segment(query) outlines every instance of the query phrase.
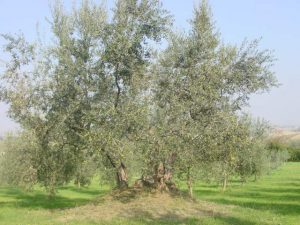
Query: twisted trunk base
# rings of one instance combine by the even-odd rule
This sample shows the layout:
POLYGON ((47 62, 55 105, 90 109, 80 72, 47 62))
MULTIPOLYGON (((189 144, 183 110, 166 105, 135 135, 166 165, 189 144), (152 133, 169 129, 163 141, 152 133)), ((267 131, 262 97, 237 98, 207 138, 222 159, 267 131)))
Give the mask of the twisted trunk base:
POLYGON ((134 187, 137 188, 143 188, 154 189, 163 192, 163 191, 170 192, 179 190, 177 189, 175 184, 172 180, 172 172, 168 170, 166 170, 163 164, 164 163, 159 163, 159 164, 155 169, 155 174, 153 175, 147 176, 143 176, 135 182, 134 187))

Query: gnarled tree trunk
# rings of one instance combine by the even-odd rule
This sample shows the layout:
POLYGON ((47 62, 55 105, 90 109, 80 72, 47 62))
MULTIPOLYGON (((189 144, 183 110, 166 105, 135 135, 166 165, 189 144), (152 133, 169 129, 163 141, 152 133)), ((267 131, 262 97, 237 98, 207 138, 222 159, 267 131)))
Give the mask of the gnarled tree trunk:
POLYGON ((117 188, 120 189, 124 189, 128 188, 128 172, 124 162, 121 161, 121 162, 118 168, 117 166, 117 162, 116 164, 115 160, 110 156, 111 155, 103 150, 101 150, 105 152, 106 156, 109 161, 111 165, 116 171, 116 180, 117 188))
POLYGON ((148 188, 155 189, 161 191, 166 191, 168 192, 177 190, 174 182, 172 182, 172 171, 165 168, 164 164, 161 161, 159 164, 155 166, 154 171, 154 175, 146 176, 141 176, 143 177, 135 182, 135 187, 142 188, 146 187, 148 188))
POLYGON ((162 162, 161 162, 156 166, 155 170, 156 174, 154 176, 154 180, 156 184, 156 188, 161 191, 169 191, 172 189, 176 188, 175 184, 172 181, 172 174, 171 170, 167 170, 162 162))
POLYGON ((128 188, 128 174, 127 169, 124 163, 122 161, 119 167, 118 166, 117 177, 117 187, 120 189, 128 188))

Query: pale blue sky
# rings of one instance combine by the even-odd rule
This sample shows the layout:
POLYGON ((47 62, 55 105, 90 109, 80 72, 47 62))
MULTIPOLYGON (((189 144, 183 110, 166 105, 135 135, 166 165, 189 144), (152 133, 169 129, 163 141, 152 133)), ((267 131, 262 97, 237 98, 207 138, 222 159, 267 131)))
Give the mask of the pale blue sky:
MULTIPOLYGON (((234 43, 241 43, 245 38, 250 39, 258 38, 262 37, 261 46, 263 48, 273 49, 278 60, 273 68, 282 87, 273 90, 267 94, 252 97, 250 111, 253 115, 264 118, 276 125, 290 125, 300 126, 300 71, 299 67, 300 63, 300 0, 209 0, 210 4, 212 8, 216 25, 222 34, 222 38, 225 42, 234 43)), ((38 21, 41 33, 47 33, 47 22, 45 22, 45 17, 49 17, 49 0, 0 0, 0 33, 15 33, 21 30, 29 40, 34 39, 36 32, 36 25, 38 21)), ((192 16, 193 6, 198 0, 162 0, 164 5, 175 17, 175 23, 176 27, 186 29, 188 28, 188 21, 192 16)), ((16 125, 6 117, 7 106, 1 103, 0 106, 0 134, 11 129, 15 129, 16 125)), ((65 0, 66 7, 70 7, 74 0, 65 0)), ((107 0, 109 7, 111 7, 113 0, 107 0)), ((4 57, 0 50, 0 59, 4 57)), ((0 45, 3 45, 3 40, 0 40, 0 45)))

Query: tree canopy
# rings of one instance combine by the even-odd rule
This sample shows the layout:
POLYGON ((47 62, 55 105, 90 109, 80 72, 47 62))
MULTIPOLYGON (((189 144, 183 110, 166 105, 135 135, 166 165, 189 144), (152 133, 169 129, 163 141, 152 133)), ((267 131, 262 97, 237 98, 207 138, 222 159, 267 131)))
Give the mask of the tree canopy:
MULTIPOLYGON (((10 105, 9 116, 21 125, 24 134, 31 136, 30 145, 24 145, 19 154, 25 157, 30 153, 30 157, 25 160, 34 172, 34 181, 43 184, 51 194, 55 194, 55 187, 74 180, 78 184, 84 184, 98 169, 120 188, 127 188, 131 173, 142 178, 135 184, 140 187, 150 187, 162 190, 170 190, 175 188, 174 179, 182 178, 186 180, 192 196, 192 183, 196 179, 214 178, 221 181, 225 190, 229 175, 238 174, 244 181, 248 176, 260 175, 268 159, 267 148, 265 144, 268 128, 265 122, 254 123, 249 117, 241 116, 251 94, 267 91, 278 84, 271 68, 274 58, 270 50, 259 50, 259 41, 244 42, 241 46, 224 44, 221 40, 221 35, 215 27, 210 8, 205 0, 195 8, 190 30, 185 33, 175 32, 172 26, 173 18, 159 0, 117 0, 111 12, 106 10, 104 4, 97 4, 87 0, 83 0, 79 7, 74 7, 71 13, 65 10, 62 3, 58 2, 52 7, 51 31, 52 41, 28 43, 23 35, 2 34, 8 43, 3 48, 11 56, 5 71, 1 75, 1 99, 10 105), (157 48, 163 41, 167 44, 165 48, 157 48)), ((5 153, 2 158, 11 156, 5 153)))

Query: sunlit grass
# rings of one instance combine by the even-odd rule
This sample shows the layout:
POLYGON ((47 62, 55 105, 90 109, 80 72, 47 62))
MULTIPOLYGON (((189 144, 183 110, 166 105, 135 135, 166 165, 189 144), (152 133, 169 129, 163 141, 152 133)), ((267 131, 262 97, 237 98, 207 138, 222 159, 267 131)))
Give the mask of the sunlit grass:
POLYGON ((107 186, 99 186, 98 182, 96 178, 90 187, 79 189, 72 185, 65 186, 59 189, 57 195, 54 199, 49 199, 43 189, 39 187, 32 192, 24 192, 16 188, 10 188, 4 187, 0 188, 0 225, 39 225, 72 224, 180 224, 185 224, 230 225, 234 224, 239 225, 259 225, 270 224, 295 225, 299 224, 300 218, 300 163, 288 163, 277 170, 255 182, 250 182, 243 185, 237 182, 233 183, 225 193, 220 192, 220 188, 215 185, 199 184, 195 187, 195 195, 202 207, 211 202, 223 208, 228 212, 224 215, 202 216, 191 218, 174 218, 165 216, 160 218, 154 218, 145 214, 132 218, 115 218, 108 221, 101 221, 93 219, 92 216, 80 221, 80 217, 67 222, 57 219, 65 214, 67 210, 94 202, 99 196, 104 195, 109 191, 107 186))
POLYGON ((265 176, 256 182, 250 182, 244 185, 236 183, 231 186, 227 192, 223 193, 217 190, 219 188, 212 188, 206 185, 198 185, 195 192, 199 198, 221 204, 228 205, 233 205, 237 207, 232 211, 236 217, 241 219, 246 218, 247 222, 243 221, 239 224, 299 224, 300 218, 300 163, 287 163, 286 165, 281 167, 277 170, 268 175, 265 176))

